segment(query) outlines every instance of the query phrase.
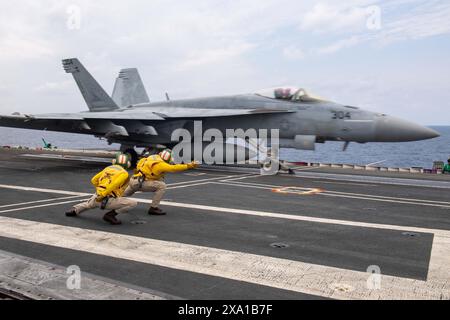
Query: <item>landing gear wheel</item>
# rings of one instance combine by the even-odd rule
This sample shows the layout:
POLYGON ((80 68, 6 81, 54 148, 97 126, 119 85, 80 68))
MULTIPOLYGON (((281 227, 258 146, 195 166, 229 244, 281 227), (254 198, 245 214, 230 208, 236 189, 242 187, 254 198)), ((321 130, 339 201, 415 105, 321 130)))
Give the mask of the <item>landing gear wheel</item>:
POLYGON ((137 162, 138 164, 139 158, 138 153, 132 148, 128 149, 127 148, 124 152, 125 154, 129 154, 131 158, 131 164, 133 169, 136 168, 137 162))
POLYGON ((265 161, 261 167, 261 171, 262 175, 275 175, 279 173, 282 168, 282 167, 278 160, 274 159, 269 159, 265 161))

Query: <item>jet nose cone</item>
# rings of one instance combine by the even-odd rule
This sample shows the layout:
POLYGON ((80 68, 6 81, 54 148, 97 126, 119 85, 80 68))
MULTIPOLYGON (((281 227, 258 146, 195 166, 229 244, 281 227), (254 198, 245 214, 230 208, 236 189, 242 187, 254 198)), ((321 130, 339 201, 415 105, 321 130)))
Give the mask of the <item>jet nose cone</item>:
POLYGON ((397 118, 389 116, 384 116, 377 121, 376 127, 376 131, 375 136, 377 141, 382 142, 399 142, 416 141, 430 139, 435 138, 440 136, 440 134, 434 130, 420 125, 397 118))

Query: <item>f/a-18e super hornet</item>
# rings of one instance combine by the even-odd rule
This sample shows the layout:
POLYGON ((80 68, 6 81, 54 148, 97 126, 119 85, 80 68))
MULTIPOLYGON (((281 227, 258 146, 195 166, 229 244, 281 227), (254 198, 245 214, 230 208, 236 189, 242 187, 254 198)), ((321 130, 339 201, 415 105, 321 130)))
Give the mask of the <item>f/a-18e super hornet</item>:
POLYGON ((177 129, 182 128, 193 131, 195 121, 202 121, 203 130, 214 128, 224 133, 228 129, 268 129, 279 129, 280 147, 314 150, 316 143, 323 143, 327 141, 340 141, 345 142, 344 150, 350 142, 364 143, 371 142, 397 142, 414 141, 434 138, 440 136, 436 131, 407 121, 390 116, 328 101, 310 95, 305 89, 292 87, 280 87, 251 94, 154 102, 150 101, 137 69, 124 69, 120 71, 111 98, 76 58, 63 60, 63 65, 66 72, 72 74, 89 108, 89 112, 30 115, 17 113, 7 116, 0 115, 0 126, 24 128, 94 135, 106 139, 110 143, 119 143, 123 152, 138 147, 171 148, 179 142, 172 141, 172 133, 177 129))

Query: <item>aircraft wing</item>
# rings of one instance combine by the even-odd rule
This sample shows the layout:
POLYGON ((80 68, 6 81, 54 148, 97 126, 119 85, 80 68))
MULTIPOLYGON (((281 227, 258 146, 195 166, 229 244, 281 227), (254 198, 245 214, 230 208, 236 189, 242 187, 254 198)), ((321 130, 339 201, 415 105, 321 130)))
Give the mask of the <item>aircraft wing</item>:
POLYGON ((152 107, 141 110, 137 109, 131 109, 128 111, 106 112, 91 112, 69 113, 54 113, 33 115, 29 114, 21 114, 17 113, 10 115, 0 115, 0 126, 5 122, 11 121, 24 122, 30 122, 42 120, 76 121, 91 120, 130 120, 153 121, 159 121, 177 118, 178 119, 222 117, 262 114, 290 113, 295 111, 285 110, 255 109, 211 109, 189 108, 156 108, 152 107))
POLYGON ((286 113, 293 112, 288 110, 246 109, 208 109, 186 108, 164 108, 152 107, 150 108, 137 108, 125 109, 120 111, 104 112, 58 113, 43 114, 37 115, 18 114, 8 115, 0 115, 0 126, 54 131, 75 133, 92 134, 100 136, 121 136, 126 137, 132 134, 157 136, 159 132, 154 128, 159 124, 182 119, 187 121, 195 119, 201 120, 210 118, 252 116, 252 115, 286 113))
POLYGON ((150 123, 157 121, 164 121, 164 118, 151 112, 142 112, 138 113, 128 112, 84 112, 80 113, 57 113, 34 115, 20 114, 6 115, 0 115, 0 126, 53 131, 76 133, 93 134, 103 136, 119 135, 120 136, 129 136, 130 133, 149 135, 157 135, 156 131, 150 123))

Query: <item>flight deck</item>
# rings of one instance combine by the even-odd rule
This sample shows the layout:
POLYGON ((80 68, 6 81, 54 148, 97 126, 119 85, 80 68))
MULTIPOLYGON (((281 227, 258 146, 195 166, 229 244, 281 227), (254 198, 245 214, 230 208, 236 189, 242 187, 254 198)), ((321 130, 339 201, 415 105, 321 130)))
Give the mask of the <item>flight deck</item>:
POLYGON ((152 194, 136 193, 139 206, 128 214, 119 215, 123 225, 113 227, 102 220, 102 210, 90 211, 77 218, 67 218, 64 213, 73 205, 87 199, 94 191, 90 183, 91 177, 104 168, 108 160, 107 156, 92 157, 80 155, 65 159, 46 152, 37 153, 26 150, 0 150, 0 298, 5 292, 18 298, 41 299, 450 299, 450 176, 357 171, 346 169, 304 167, 294 170, 294 174, 262 176, 257 168, 229 167, 205 167, 184 173, 167 175, 168 190, 162 204, 168 215, 159 217, 146 215, 152 194), (70 271, 78 268, 81 273, 79 288, 70 288, 70 271))

